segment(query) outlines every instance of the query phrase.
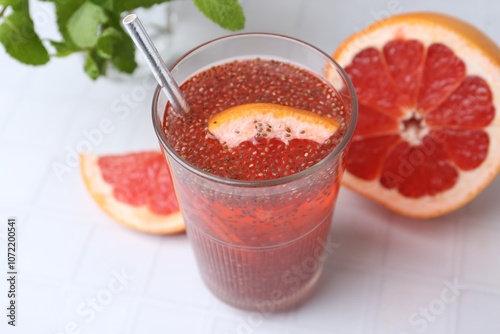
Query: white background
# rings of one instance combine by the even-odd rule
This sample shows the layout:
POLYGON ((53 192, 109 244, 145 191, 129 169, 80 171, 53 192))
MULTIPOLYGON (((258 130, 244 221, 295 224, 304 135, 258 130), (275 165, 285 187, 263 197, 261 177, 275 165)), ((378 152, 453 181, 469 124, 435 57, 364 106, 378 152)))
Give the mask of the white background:
MULTIPOLYGON (((132 231, 112 221, 100 211, 87 194, 76 167, 59 181, 52 167, 54 162, 64 162, 68 147, 75 150, 85 138, 82 131, 94 130, 105 117, 112 121, 115 130, 92 148, 95 153, 116 153, 158 148, 150 118, 151 89, 144 95, 144 80, 140 75, 125 79, 101 79, 93 83, 83 74, 81 56, 52 60, 48 66, 37 68, 22 65, 9 58, 0 46, 0 229, 0 333, 64 333, 66 327, 76 326, 83 333, 194 333, 379 334, 425 333, 500 334, 500 205, 500 178, 496 180, 470 204, 450 215, 429 221, 415 221, 398 216, 344 189, 340 195, 331 235, 340 247, 328 261, 325 272, 314 295, 300 309, 274 315, 243 312, 222 304, 207 291, 200 280, 186 236, 151 236, 132 231), (19 228, 18 327, 14 330, 6 326, 5 242, 6 216, 17 216, 19 228), (101 296, 114 274, 123 270, 134 277, 122 291, 112 295, 112 299, 93 319, 77 314, 78 308, 90 298, 101 296), (453 301, 444 304, 442 294, 453 296, 446 282, 457 282, 462 286, 453 301), (124 106, 126 96, 133 96, 128 115, 114 113, 117 106, 124 106), (430 312, 426 321, 422 312, 430 312)), ((500 40, 500 3, 496 0, 455 1, 435 0, 390 1, 274 0, 242 0, 248 21, 246 30, 282 33, 303 39, 331 53, 344 38, 394 9, 398 12, 433 10, 448 13, 464 19, 484 30, 499 44, 500 40)), ((227 33, 204 18, 189 1, 177 1, 174 5, 179 20, 166 59, 173 59, 197 44, 227 33)), ((35 3, 31 11, 37 14, 37 30, 45 37, 57 37, 50 5, 35 3)), ((162 6, 145 15, 162 17, 162 6)))

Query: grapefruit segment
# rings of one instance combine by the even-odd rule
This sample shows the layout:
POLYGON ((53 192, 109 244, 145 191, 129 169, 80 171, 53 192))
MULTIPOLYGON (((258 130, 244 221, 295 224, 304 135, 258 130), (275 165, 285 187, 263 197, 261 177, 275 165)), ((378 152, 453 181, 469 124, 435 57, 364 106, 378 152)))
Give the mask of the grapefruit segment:
POLYGON ((364 105, 359 105, 359 115, 354 135, 357 138, 361 138, 373 136, 379 136, 383 134, 398 134, 400 129, 400 125, 398 119, 387 115, 376 110, 368 106, 364 105))
POLYGON ((349 159, 347 161, 347 169, 351 171, 352 173, 365 180, 375 180, 380 174, 383 163, 387 155, 394 146, 400 142, 400 138, 399 135, 388 135, 386 136, 382 136, 366 139, 355 140, 351 143, 349 159))
POLYGON ((159 234, 170 234, 184 231, 184 225, 174 190, 169 169, 161 152, 142 152, 120 155, 98 156, 87 154, 80 155, 80 167, 82 176, 87 189, 94 200, 102 210, 115 220, 127 226, 143 232, 159 234))
POLYGON ((307 139, 322 144, 336 132, 340 123, 333 118, 322 116, 314 112, 272 103, 249 103, 230 108, 216 114, 209 120, 208 131, 222 143, 230 148, 235 147, 244 141, 255 140, 260 137, 268 139, 275 138, 287 143, 294 139, 307 139))
POLYGON ((489 147, 489 137, 483 130, 473 130, 469 129, 465 130, 445 129, 431 129, 431 135, 435 138, 440 138, 446 150, 449 157, 460 169, 465 171, 472 170, 479 167, 483 163, 487 156, 489 147))
POLYGON ((343 180, 346 186, 398 213, 413 217, 426 218, 438 216, 453 211, 473 199, 498 174, 500 167, 500 88, 493 80, 500 77, 500 48, 481 32, 467 23, 445 15, 433 13, 412 13, 387 18, 346 39, 333 56, 350 76, 359 99, 359 124, 354 134, 343 180), (390 134, 397 139, 388 141, 390 134))
POLYGON ((477 76, 468 76, 454 92, 450 95, 448 99, 427 115, 425 119, 427 124, 431 126, 442 127, 449 127, 467 129, 474 128, 479 129, 489 125, 495 116, 495 108, 492 102, 493 98, 491 90, 487 82, 483 79, 477 76))
POLYGON ((424 68, 420 82, 420 88, 417 103, 417 110, 421 113, 425 113, 433 109, 448 97, 460 84, 464 80, 466 73, 464 62, 458 57, 454 53, 449 47, 440 43, 433 43, 427 49, 424 68))
POLYGON ((383 55, 389 72, 398 87, 401 98, 405 106, 409 108, 415 105, 425 57, 424 56, 425 49, 420 42, 413 40, 394 40, 387 43, 383 48, 383 55))
POLYGON ((425 136, 421 145, 412 145, 407 142, 402 142, 391 151, 386 158, 385 162, 381 175, 381 184, 388 189, 396 188, 402 196, 413 198, 420 198, 424 196, 434 196, 439 193, 449 189, 455 184, 458 174, 449 161, 448 156, 443 146, 436 142, 433 137, 425 136))
POLYGON ((390 116, 401 116, 403 112, 398 108, 401 103, 397 88, 389 73, 383 58, 381 52, 374 48, 368 48, 359 52, 353 59, 351 64, 345 68, 346 73, 348 74, 356 88, 356 92, 358 99, 362 104, 386 113, 390 116))

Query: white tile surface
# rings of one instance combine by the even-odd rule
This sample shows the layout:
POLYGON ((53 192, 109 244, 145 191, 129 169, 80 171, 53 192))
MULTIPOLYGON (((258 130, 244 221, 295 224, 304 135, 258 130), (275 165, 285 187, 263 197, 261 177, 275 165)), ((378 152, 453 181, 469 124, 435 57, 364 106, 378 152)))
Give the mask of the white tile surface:
MULTIPOLYGON (((411 278, 389 278, 385 279, 382 286, 380 302, 377 312, 377 319, 375 327, 375 333, 397 333, 399 334, 421 332, 436 334, 446 333, 447 324, 450 319, 450 315, 453 304, 460 300, 458 296, 454 301, 447 303, 441 300, 442 291, 448 287, 444 282, 438 282, 431 284, 415 280, 411 278)), ((445 296, 449 296, 447 292, 445 296)))
POLYGON ((292 323, 293 317, 292 312, 281 312, 277 313, 261 312, 257 311, 253 312, 249 312, 233 308, 233 307, 223 303, 217 299, 213 298, 213 310, 224 318, 229 318, 234 325, 232 329, 233 332, 244 331, 242 332, 248 331, 276 327, 282 330, 289 328, 293 328, 294 324, 292 323))
POLYGON ((366 317, 367 308, 370 298, 370 293, 373 287, 372 282, 372 278, 369 272, 354 270, 342 267, 329 268, 325 271, 317 289, 310 299, 306 301, 305 307, 295 311, 292 315, 294 324, 298 326, 320 330, 327 330, 331 332, 339 331, 343 331, 356 333, 361 331, 366 317))
POLYGON ((23 275, 22 279, 19 283, 23 290, 19 297, 19 305, 23 305, 22 310, 25 315, 28 316, 30 321, 19 321, 19 332, 23 333, 50 332, 55 322, 55 313, 59 311, 59 307, 57 303, 60 298, 60 284, 50 279, 45 279, 38 277, 32 277, 28 275, 23 275))
POLYGON ((36 213, 29 216, 26 221, 18 223, 24 228, 20 230, 19 237, 22 238, 22 245, 29 245, 29 247, 19 247, 18 262, 20 271, 35 276, 40 276, 56 280, 67 279, 73 274, 79 259, 80 254, 84 251, 84 243, 89 233, 90 228, 87 222, 79 218, 61 215, 36 213), (26 228, 21 224, 27 224, 26 228))
MULTIPOLYGON (((55 162, 65 163, 69 150, 84 149, 85 131, 96 129, 104 118, 110 119, 115 128, 90 148, 94 154, 158 148, 150 118, 151 81, 138 74, 132 77, 106 78, 93 82, 82 73, 82 56, 51 60, 47 66, 36 68, 22 65, 10 59, 0 46, 0 221, 12 215, 19 219, 19 328, 8 328, 1 313, 0 333, 54 333, 71 332, 72 320, 84 333, 101 334, 169 333, 204 334, 215 333, 356 334, 414 334, 419 332, 445 334, 499 334, 500 290, 500 241, 499 206, 500 182, 498 178, 474 201, 452 215, 426 222, 403 219, 345 189, 341 191, 331 235, 340 246, 329 259, 317 290, 300 308, 279 314, 259 314, 237 310, 220 302, 208 292, 201 282, 192 253, 185 236, 159 237, 138 233, 123 227, 105 216, 89 198, 75 165, 59 180, 53 168, 55 162), (105 290, 114 274, 123 270, 133 277, 121 293, 112 295, 112 299, 90 322, 76 310, 88 298, 107 297, 105 290), (446 282, 457 279, 468 286, 452 303, 439 302, 446 282), (436 311, 424 331, 422 319, 426 307, 436 311)), ((247 16, 247 31, 264 31, 285 34, 303 39, 330 53, 349 35, 391 11, 435 10, 458 16, 476 25, 500 44, 500 4, 497 0, 457 1, 439 0, 401 1, 371 0, 336 1, 326 0, 241 0, 247 16)), ((191 48, 208 40, 228 33, 203 17, 190 0, 172 2, 178 16, 178 24, 170 42, 171 52, 164 55, 169 63, 191 48)), ((52 20, 43 21, 52 5, 35 1, 31 12, 36 15, 37 30, 48 38, 57 38, 58 33, 52 20)), ((6 235, 4 225, 0 223, 0 252, 5 251, 6 235)), ((0 306, 5 300, 6 282, 3 277, 0 281, 0 306)), ((0 267, 5 269, 6 257, 0 254, 0 267)), ((499 87, 500 78, 492 78, 499 87)), ((154 7, 156 16, 161 7, 154 7)))
POLYGON ((113 279, 113 274, 108 272, 108 277, 100 282, 100 286, 96 288, 90 288, 74 285, 70 285, 65 291, 60 301, 62 306, 61 311, 54 322, 53 331, 62 331, 69 326, 73 326, 82 333, 109 332, 114 332, 118 333, 123 327, 124 321, 129 315, 129 310, 132 300, 128 293, 127 287, 116 293, 111 292, 108 287, 109 281, 113 279))
POLYGON ((500 231, 500 225, 498 222, 498 214, 495 210, 491 210, 491 208, 498 204, 498 195, 500 192, 500 178, 497 178, 465 208, 465 214, 466 218, 465 225, 471 228, 480 227, 500 231))
POLYGON ((337 204, 331 232, 331 240, 338 245, 329 263, 334 263, 339 260, 377 266, 382 263, 385 250, 388 228, 388 223, 390 216, 386 210, 366 200, 354 199, 343 199, 349 196, 343 191, 337 204))
POLYGON ((385 261, 387 266, 391 268, 400 269, 433 276, 446 277, 452 274, 453 266, 452 258, 454 243, 456 226, 460 220, 460 211, 439 219, 433 219, 424 221, 409 219, 393 216, 388 238, 388 246, 385 261))
POLYGON ((182 309, 174 306, 163 306, 140 305, 134 323, 132 327, 131 334, 137 334, 148 333, 153 334, 176 333, 201 333, 204 327, 206 319, 202 312, 182 309))
POLYGON ((498 255, 498 246, 500 238, 500 230, 488 230, 468 225, 473 225, 475 221, 468 221, 464 230, 463 261, 463 276, 466 281, 481 283, 500 289, 500 258, 498 255))
POLYGON ((170 240, 162 240, 154 265, 151 271, 145 294, 149 298, 162 300, 176 304, 194 305, 199 307, 206 308, 210 305, 212 298, 208 289, 204 286, 196 266, 194 255, 186 241, 184 236, 175 236, 170 240), (179 281, 179 277, 183 277, 183 280, 179 281))
POLYGON ((279 332, 284 334, 288 333, 278 326, 270 327, 265 325, 261 323, 259 318, 255 317, 254 319, 247 319, 247 322, 243 319, 236 320, 232 320, 220 318, 216 318, 211 328, 207 333, 226 334, 242 333, 265 334, 271 334, 279 332))
POLYGON ((152 261, 157 250, 159 241, 158 237, 137 233, 124 227, 115 225, 103 226, 96 224, 87 241, 87 246, 85 250, 81 255, 74 279, 77 283, 93 286, 99 286, 113 272, 124 272, 132 277, 127 290, 135 292, 139 289, 148 276, 152 261))
POLYGON ((1 139, 3 140, 18 141, 33 147, 52 148, 59 141, 60 141, 67 131, 67 125, 69 122, 75 105, 74 99, 63 95, 59 97, 56 104, 52 103, 49 105, 41 105, 40 102, 47 93, 41 90, 37 90, 29 96, 25 96, 17 102, 15 111, 6 124, 6 129, 2 132, 1 139), (37 137, 37 141, 32 139, 37 137))
POLYGON ((457 334, 475 333, 492 334, 500 333, 500 318, 498 315, 500 311, 500 294, 495 294, 471 291, 464 291, 459 311, 458 326, 457 334), (476 306, 481 304, 481 309, 476 306))
POLYGON ((2 191, 0 193, 0 202, 15 205, 30 205, 36 195, 42 181, 42 178, 48 166, 48 158, 47 153, 33 146, 17 144, 3 140, 0 144, 0 155, 2 158, 0 166, 0 183, 2 191))
POLYGON ((89 194, 86 193, 85 186, 80 174, 79 168, 67 165, 65 157, 59 158, 54 155, 50 162, 48 170, 47 169, 39 191, 39 196, 35 199, 34 204, 37 208, 82 216, 89 215, 96 218, 103 218, 105 217, 96 206, 89 194), (63 164, 68 167, 68 170, 62 171, 57 168, 59 163, 63 164))

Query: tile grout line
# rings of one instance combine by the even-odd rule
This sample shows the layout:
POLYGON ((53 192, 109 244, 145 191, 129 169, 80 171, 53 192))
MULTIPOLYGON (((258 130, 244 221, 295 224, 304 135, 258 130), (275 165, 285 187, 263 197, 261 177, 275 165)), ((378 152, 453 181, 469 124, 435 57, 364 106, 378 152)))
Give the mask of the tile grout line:
POLYGON ((45 169, 45 171, 42 175, 41 178, 43 179, 39 180, 39 181, 37 186, 30 200, 30 204, 31 208, 36 207, 36 203, 42 192, 42 191, 45 187, 46 186, 50 176, 50 169, 51 161, 49 158, 48 164, 45 169))
POLYGON ((373 310, 371 315, 367 313, 365 316, 365 320, 364 324, 362 328, 362 333, 369 334, 376 333, 377 320, 377 316, 376 311, 378 310, 378 306, 380 306, 382 295, 382 291, 384 287, 384 279, 387 275, 387 270, 386 266, 387 258, 387 254, 389 247, 390 236, 392 228, 392 223, 394 216, 393 212, 386 215, 386 227, 384 233, 384 237, 382 247, 382 253, 379 266, 373 268, 377 274, 377 282, 374 283, 373 286, 376 290, 372 292, 371 301, 368 310, 373 310), (369 315, 371 319, 367 319, 369 315))
MULTIPOLYGON (((456 255, 452 259, 453 265, 451 278, 459 280, 461 276, 461 268, 463 264, 463 239, 462 241, 464 219, 463 216, 458 222, 458 224, 454 224, 453 235, 452 254, 456 255)), ((447 322, 446 327, 448 333, 453 334, 457 333, 458 325, 458 318, 460 302, 460 298, 457 298, 457 302, 451 305, 450 315, 447 322)))
POLYGON ((155 248, 156 248, 152 258, 148 267, 143 272, 145 277, 140 285, 137 290, 134 297, 135 303, 128 307, 128 312, 130 315, 127 322, 122 325, 122 332, 126 334, 131 332, 133 328, 132 327, 135 323, 138 316, 138 312, 139 308, 138 306, 140 302, 146 299, 144 295, 146 289, 149 284, 152 271, 154 267, 159 256, 159 253, 161 249, 161 237, 157 237, 155 248))
MULTIPOLYGON (((60 304, 64 301, 64 297, 69 290, 70 292, 70 287, 76 284, 75 279, 76 272, 84 252, 86 248, 95 225, 96 224, 92 224, 83 242, 79 253, 74 256, 75 260, 74 262, 75 264, 72 271, 68 277, 61 279, 61 288, 59 289, 59 293, 58 302, 55 304, 60 304)), ((58 319, 65 311, 64 309, 58 309, 59 312, 55 312, 52 318, 54 325, 58 319)))
POLYGON ((75 256, 75 263, 76 263, 69 277, 70 281, 76 283, 76 275, 79 265, 81 264, 83 255, 90 241, 91 237, 91 236, 96 228, 96 222, 92 223, 86 236, 82 243, 81 250, 79 254, 75 256))
POLYGON ((12 112, 7 115, 9 116, 4 117, 2 124, 0 124, 0 134, 4 134, 4 129, 6 129, 16 113, 21 112, 15 107, 16 103, 15 102, 20 100, 23 95, 33 84, 32 85, 32 80, 29 80, 30 76, 25 74, 24 82, 28 82, 24 90, 20 90, 19 92, 13 100, 11 104, 12 108, 16 108, 16 112, 12 112))

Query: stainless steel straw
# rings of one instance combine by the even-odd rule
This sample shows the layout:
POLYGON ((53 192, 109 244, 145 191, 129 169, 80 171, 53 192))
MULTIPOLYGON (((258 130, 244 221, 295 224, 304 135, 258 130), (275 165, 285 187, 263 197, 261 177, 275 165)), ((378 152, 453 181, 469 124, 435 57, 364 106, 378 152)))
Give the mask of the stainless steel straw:
POLYGON ((188 104, 182 92, 169 71, 156 48, 152 42, 144 27, 136 14, 129 14, 122 20, 125 28, 144 57, 151 71, 155 77, 158 83, 169 100, 173 110, 176 114, 181 116, 188 112, 189 108, 188 104))

